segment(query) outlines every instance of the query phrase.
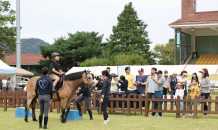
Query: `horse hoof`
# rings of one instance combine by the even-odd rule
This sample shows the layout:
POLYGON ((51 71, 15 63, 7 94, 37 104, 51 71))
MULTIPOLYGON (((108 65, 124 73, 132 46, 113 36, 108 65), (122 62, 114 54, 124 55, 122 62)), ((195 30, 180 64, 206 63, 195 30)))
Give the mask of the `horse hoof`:
POLYGON ((62 121, 62 123, 66 123, 66 121, 62 121))
POLYGON ((28 120, 25 119, 25 122, 28 123, 28 120))
POLYGON ((38 120, 34 119, 33 120, 33 121, 38 122, 38 120))

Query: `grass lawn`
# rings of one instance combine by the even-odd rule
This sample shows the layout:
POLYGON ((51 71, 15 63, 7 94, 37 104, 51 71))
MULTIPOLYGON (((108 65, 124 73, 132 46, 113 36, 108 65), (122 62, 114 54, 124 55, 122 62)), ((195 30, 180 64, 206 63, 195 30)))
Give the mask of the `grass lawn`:
MULTIPOLYGON (((193 117, 189 117, 187 113, 185 118, 176 118, 176 114, 163 113, 163 116, 158 118, 157 116, 153 117, 144 117, 144 113, 137 113, 136 116, 133 112, 131 116, 126 116, 126 114, 121 114, 120 112, 110 113, 109 116, 111 122, 107 125, 102 126, 100 125, 103 121, 103 116, 97 114, 97 110, 93 111, 93 116, 94 120, 90 121, 88 113, 83 115, 83 120, 77 121, 69 121, 65 124, 60 123, 60 114, 57 114, 56 110, 53 112, 49 113, 48 129, 56 130, 65 129, 89 130, 113 130, 117 129, 122 130, 127 130, 148 129, 148 130, 152 129, 156 130, 158 129, 165 130, 165 129, 169 130, 174 129, 172 130, 179 129, 183 130, 186 129, 190 129, 203 130, 201 129, 209 130, 218 129, 217 125, 218 119, 218 115, 213 114, 209 114, 207 118, 203 118, 203 114, 198 114, 197 119, 193 119, 193 117)), ((7 112, 3 112, 3 108, 0 108, 0 129, 3 130, 30 130, 38 129, 38 122, 33 122, 31 117, 29 118, 29 122, 25 123, 23 118, 15 118, 15 108, 8 108, 7 112)), ((36 110, 37 120, 39 113, 39 109, 36 110)), ((215 106, 212 102, 212 110, 215 110, 215 106)), ((200 105, 198 105, 198 109, 200 110, 200 105)), ((211 99, 215 99, 214 95, 211 99)))

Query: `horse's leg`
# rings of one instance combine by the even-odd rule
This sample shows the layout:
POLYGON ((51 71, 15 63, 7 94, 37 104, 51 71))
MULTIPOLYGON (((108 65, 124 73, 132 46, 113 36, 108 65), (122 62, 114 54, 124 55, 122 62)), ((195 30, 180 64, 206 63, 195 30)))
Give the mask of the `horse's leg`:
POLYGON ((26 105, 25 108, 25 122, 28 122, 28 112, 30 105, 32 101, 32 99, 27 99, 26 105))
POLYGON ((37 104, 37 99, 35 98, 33 99, 32 110, 32 117, 33 121, 36 121, 37 122, 35 114, 35 108, 37 104))
POLYGON ((66 117, 66 119, 70 110, 70 106, 71 100, 69 99, 67 104, 67 108, 66 117))
POLYGON ((65 100, 61 100, 61 106, 62 112, 61 119, 62 123, 66 123, 66 118, 65 111, 67 103, 67 99, 63 99, 65 100))

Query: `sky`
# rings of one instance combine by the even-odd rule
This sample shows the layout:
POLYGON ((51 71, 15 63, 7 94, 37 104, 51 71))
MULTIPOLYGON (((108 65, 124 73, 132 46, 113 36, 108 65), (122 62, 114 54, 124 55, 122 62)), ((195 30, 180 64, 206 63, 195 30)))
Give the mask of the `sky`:
MULTIPOLYGON (((181 18, 181 0, 114 0, 21 0, 21 24, 22 28, 21 33, 21 38, 39 38, 51 44, 54 44, 54 39, 58 38, 62 36, 67 36, 67 33, 74 33, 77 31, 86 31, 90 32, 92 31, 99 32, 99 34, 105 34, 102 42, 106 42, 106 38, 108 38, 112 32, 112 26, 117 26, 117 17, 123 10, 125 5, 132 1, 134 7, 138 14, 139 19, 142 19, 148 26, 145 31, 148 31, 148 37, 152 43, 151 46, 151 50, 156 44, 167 43, 170 38, 174 38, 174 30, 169 27, 169 24, 181 18)), ((218 11, 218 0, 197 0, 197 12, 208 11, 218 11)), ((12 9, 16 10, 16 0, 9 0, 11 4, 12 9)))

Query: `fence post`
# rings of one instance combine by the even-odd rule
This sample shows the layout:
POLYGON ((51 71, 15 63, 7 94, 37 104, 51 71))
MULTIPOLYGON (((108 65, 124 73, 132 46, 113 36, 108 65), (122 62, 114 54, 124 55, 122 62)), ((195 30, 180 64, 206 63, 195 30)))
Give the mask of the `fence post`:
POLYGON ((194 101, 194 106, 193 119, 196 119, 197 115, 197 106, 198 102, 197 101, 198 99, 196 95, 194 101))
POLYGON ((82 103, 83 107, 82 108, 83 114, 86 114, 86 105, 85 107, 86 103, 85 105, 85 100, 82 101, 83 105, 82 103))
POLYGON ((127 116, 128 116, 132 115, 130 113, 130 95, 128 95, 127 102, 127 116))
POLYGON ((177 96, 176 107, 176 118, 180 118, 180 96, 177 96))
POLYGON ((6 91, 4 91, 4 111, 7 111, 7 100, 6 95, 6 91))
POLYGON ((145 117, 148 117, 148 95, 146 95, 145 100, 145 117))

